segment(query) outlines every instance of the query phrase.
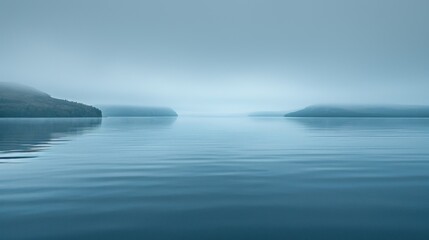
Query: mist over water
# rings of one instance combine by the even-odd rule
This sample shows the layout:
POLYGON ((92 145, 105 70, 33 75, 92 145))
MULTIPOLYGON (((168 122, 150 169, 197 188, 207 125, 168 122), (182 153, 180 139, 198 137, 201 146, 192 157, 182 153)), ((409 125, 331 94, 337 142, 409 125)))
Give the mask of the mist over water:
POLYGON ((98 239, 199 240, 240 239, 299 240, 429 240, 429 117, 429 96, 426 91, 429 87, 429 0, 165 0, 0 0, 0 240, 87 240, 98 239), (42 117, 83 117, 79 118, 48 118, 42 117))
POLYGON ((20 82, 36 87, 57 97, 97 105, 110 105, 165 106, 173 108, 181 114, 230 114, 258 111, 290 111, 312 104, 427 104, 429 100, 426 90, 428 88, 429 36, 427 29, 429 2, 422 0, 373 1, 333 0, 245 1, 241 0, 199 1, 195 0, 175 1, 104 1, 100 0, 82 1, 22 1, 2 0, 0 4, 0 78, 4 81, 20 82))

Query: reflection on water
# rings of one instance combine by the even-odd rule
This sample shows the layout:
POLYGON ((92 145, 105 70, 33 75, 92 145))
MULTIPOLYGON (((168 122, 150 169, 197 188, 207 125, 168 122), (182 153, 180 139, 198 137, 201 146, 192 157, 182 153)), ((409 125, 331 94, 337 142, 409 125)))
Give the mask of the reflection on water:
POLYGON ((414 129, 420 131, 425 130, 423 131, 429 130, 429 118, 285 118, 286 121, 293 122, 303 126, 311 130, 379 130, 396 130, 401 129, 412 130, 414 129))
POLYGON ((125 118, 119 117, 110 117, 107 118, 109 122, 108 127, 113 128, 119 128, 123 131, 136 130, 149 130, 168 129, 174 124, 178 117, 123 117, 125 118))
POLYGON ((79 119, 0 119, 0 155, 0 159, 11 159, 28 158, 34 156, 22 155, 18 155, 14 154, 10 156, 5 153, 30 153, 39 151, 43 149, 54 142, 65 141, 68 136, 78 135, 100 126, 102 121, 101 118, 83 118, 79 119))
POLYGON ((336 239, 359 240, 429 240, 429 142, 428 119, 369 119, 199 118, 104 118, 102 124, 98 123, 56 129, 52 126, 38 137, 28 137, 36 123, 28 123, 21 132, 22 122, 11 122, 4 128, 10 131, 0 142, 7 151, 28 150, 25 146, 30 141, 31 150, 61 136, 85 132, 67 143, 49 147, 37 156, 37 161, 29 161, 22 164, 0 164, 0 239, 15 240, 77 239, 82 240, 142 239, 159 240, 181 239, 192 240, 244 239, 297 240, 329 240, 336 239), (98 126, 97 131, 86 132, 98 126))

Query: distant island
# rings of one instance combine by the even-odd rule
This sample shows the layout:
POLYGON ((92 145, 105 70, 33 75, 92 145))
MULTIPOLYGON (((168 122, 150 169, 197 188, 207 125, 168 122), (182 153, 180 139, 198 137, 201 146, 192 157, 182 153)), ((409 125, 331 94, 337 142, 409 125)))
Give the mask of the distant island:
POLYGON ((60 118, 77 117, 102 117, 102 112, 97 108, 79 103, 54 98, 49 95, 48 94, 27 86, 13 83, 4 83, 0 83, 0 118, 49 118, 56 117, 60 118))
POLYGON ((105 117, 177 117, 178 115, 173 109, 165 107, 151 107, 131 106, 100 106, 100 110, 101 108, 105 117))
POLYGON ((258 112, 253 112, 248 115, 250 117, 281 117, 285 115, 285 112, 273 111, 262 111, 258 112))
POLYGON ((429 106, 418 106, 396 105, 376 105, 372 106, 362 105, 313 105, 315 106, 310 106, 298 111, 293 112, 283 115, 286 117, 356 117, 371 117, 402 118, 429 118, 429 106))

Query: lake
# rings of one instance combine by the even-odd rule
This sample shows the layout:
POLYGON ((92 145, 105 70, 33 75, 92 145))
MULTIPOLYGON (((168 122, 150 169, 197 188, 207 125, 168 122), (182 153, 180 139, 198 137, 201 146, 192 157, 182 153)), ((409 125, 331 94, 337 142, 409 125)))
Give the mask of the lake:
POLYGON ((149 239, 217 239, 312 239, 378 239, 429 239, 429 119, 267 118, 239 118, 181 117, 177 118, 114 118, 92 119, 0 119, 0 239, 149 239))

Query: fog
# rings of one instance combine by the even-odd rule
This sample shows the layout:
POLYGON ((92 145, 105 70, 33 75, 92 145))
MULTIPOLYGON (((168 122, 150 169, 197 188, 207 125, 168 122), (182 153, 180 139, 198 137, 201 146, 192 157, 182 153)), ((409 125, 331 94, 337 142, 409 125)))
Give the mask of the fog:
POLYGON ((297 0, 293 1, 281 0, 222 0, 210 1, 198 0, 110 1, 106 0, 30 1, 0 0, 0 80, 30 85, 57 97, 96 105, 117 104, 172 107, 181 114, 218 114, 241 113, 264 110, 281 111, 293 110, 311 104, 429 104, 429 73, 429 13, 429 0, 297 0))

